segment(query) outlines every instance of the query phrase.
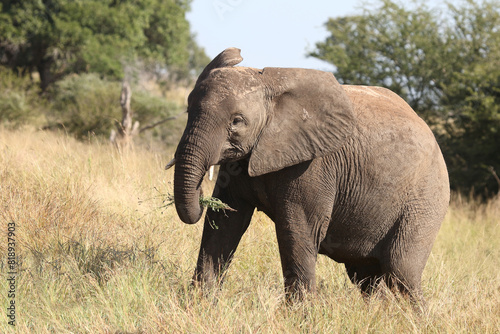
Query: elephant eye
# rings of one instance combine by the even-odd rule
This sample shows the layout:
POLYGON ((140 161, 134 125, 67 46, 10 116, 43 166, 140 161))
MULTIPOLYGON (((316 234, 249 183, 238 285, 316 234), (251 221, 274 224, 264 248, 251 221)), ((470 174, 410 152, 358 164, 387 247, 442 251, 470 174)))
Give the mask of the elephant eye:
POLYGON ((243 123, 245 123, 245 121, 243 117, 238 115, 234 117, 232 121, 232 125, 235 126, 239 125, 243 123))

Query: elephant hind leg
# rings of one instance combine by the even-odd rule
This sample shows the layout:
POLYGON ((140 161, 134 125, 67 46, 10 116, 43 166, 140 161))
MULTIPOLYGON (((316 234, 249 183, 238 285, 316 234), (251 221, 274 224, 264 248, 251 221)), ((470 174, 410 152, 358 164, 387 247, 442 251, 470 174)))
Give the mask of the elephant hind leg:
POLYGON ((352 283, 356 285, 360 288, 363 297, 367 298, 373 295, 382 283, 393 293, 400 293, 409 299, 411 303, 415 306, 417 311, 420 311, 425 308, 425 301, 420 286, 420 281, 416 282, 412 285, 408 285, 408 280, 403 281, 400 277, 402 275, 395 275, 392 273, 383 272, 378 262, 370 265, 357 265, 345 264, 347 273, 352 283))
POLYGON ((380 282, 382 278, 382 274, 380 264, 377 262, 369 264, 352 264, 346 263, 345 265, 347 273, 352 283, 356 285, 360 288, 363 295, 368 296, 372 294, 375 290, 377 286, 380 282))
POLYGON ((424 300, 421 285, 421 278, 423 270, 423 265, 417 263, 423 259, 408 255, 407 257, 403 256, 401 257, 393 258, 387 271, 385 272, 384 279, 387 286, 393 293, 399 293, 410 300, 412 302, 418 304, 424 304, 424 300), (413 257, 414 261, 411 261, 413 257))
POLYGON ((385 276, 387 286, 394 292, 398 292, 407 297, 413 302, 419 304, 424 304, 424 300, 421 285, 421 278, 433 244, 441 222, 426 215, 410 215, 408 213, 401 218, 397 225, 397 230, 391 241, 386 254, 386 261, 382 261, 383 265, 382 270, 385 276), (422 224, 423 220, 427 223, 422 224))
POLYGON ((424 302, 420 279, 416 279, 412 277, 408 278, 401 274, 401 272, 396 273, 392 273, 388 274, 384 277, 386 284, 390 290, 394 293, 399 293, 412 302, 419 304, 423 304, 424 302))

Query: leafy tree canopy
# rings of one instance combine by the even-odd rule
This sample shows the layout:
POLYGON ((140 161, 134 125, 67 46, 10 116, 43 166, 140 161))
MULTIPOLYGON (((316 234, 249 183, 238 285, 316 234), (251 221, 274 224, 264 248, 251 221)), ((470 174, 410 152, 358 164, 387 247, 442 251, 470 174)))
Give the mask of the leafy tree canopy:
POLYGON ((70 73, 95 72, 114 78, 123 78, 125 65, 140 59, 158 68, 167 69, 178 76, 188 76, 191 70, 198 71, 208 60, 202 49, 197 46, 190 32, 190 26, 184 15, 189 9, 190 0, 26 0, 20 1, 0 0, 0 63, 10 67, 21 73, 30 73, 35 70, 40 74, 41 87, 44 91, 50 84, 70 73))
POLYGON ((309 56, 327 61, 336 67, 335 74, 341 83, 385 86, 404 97, 409 103, 432 127, 439 141, 448 164, 452 188, 467 191, 474 190, 483 194, 498 192, 500 185, 495 174, 500 172, 500 2, 493 0, 480 2, 467 0, 456 6, 449 4, 446 11, 442 12, 427 7, 423 1, 413 2, 410 8, 391 0, 383 0, 374 8, 365 8, 361 15, 328 19, 326 27, 330 34, 325 41, 319 42, 309 56))

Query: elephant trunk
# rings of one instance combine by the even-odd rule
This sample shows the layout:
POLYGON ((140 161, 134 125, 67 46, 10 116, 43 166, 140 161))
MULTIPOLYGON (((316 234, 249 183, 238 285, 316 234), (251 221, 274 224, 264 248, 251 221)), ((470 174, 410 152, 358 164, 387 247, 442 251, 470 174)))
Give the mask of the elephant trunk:
POLYGON ((199 221, 203 213, 203 207, 201 207, 199 199, 202 194, 201 185, 209 166, 205 166, 205 159, 198 157, 200 150, 194 148, 194 145, 187 143, 185 144, 181 143, 178 148, 176 155, 176 159, 174 177, 174 196, 176 209, 179 216, 182 221, 187 224, 193 224, 199 221))

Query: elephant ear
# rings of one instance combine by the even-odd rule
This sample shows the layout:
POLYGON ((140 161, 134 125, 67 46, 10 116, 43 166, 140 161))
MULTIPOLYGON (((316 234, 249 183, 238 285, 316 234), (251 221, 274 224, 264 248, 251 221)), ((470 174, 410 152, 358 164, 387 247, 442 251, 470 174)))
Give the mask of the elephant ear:
POLYGON ((252 151, 249 161, 249 176, 256 176, 276 171, 306 161, 332 153, 340 149, 344 144, 352 131, 354 124, 353 108, 350 100, 332 73, 304 69, 265 68, 262 73, 270 103, 268 121, 252 151))
POLYGON ((197 80, 196 85, 202 81, 207 77, 211 70, 216 68, 227 67, 231 67, 236 65, 240 63, 243 59, 241 56, 241 50, 237 48, 231 47, 233 48, 228 48, 223 51, 210 62, 204 69, 200 75, 197 80))

